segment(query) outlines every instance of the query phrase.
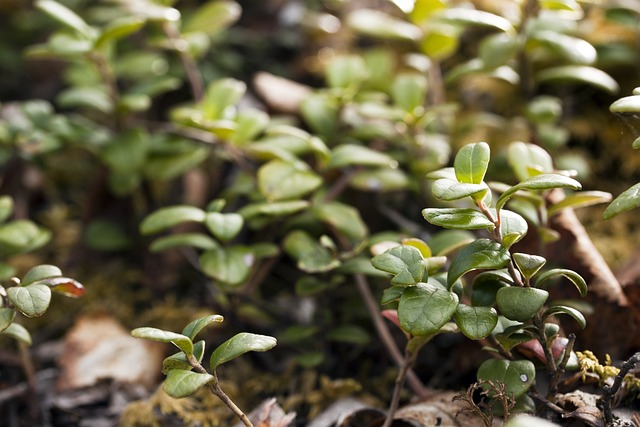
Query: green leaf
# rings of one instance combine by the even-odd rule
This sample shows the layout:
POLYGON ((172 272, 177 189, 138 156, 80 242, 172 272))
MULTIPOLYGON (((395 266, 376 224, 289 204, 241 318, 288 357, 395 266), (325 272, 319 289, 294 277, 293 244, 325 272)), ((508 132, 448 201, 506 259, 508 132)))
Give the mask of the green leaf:
POLYGON ((170 396, 176 398, 181 398, 189 396, 196 392, 200 388, 210 382, 215 380, 214 376, 207 373, 199 373, 186 370, 175 369, 168 372, 166 379, 163 384, 163 390, 170 396))
POLYGON ((15 317, 16 313, 12 308, 0 308, 0 332, 1 332, 7 329, 12 323, 15 317))
POLYGON ((426 32, 420 44, 420 51, 429 57, 437 61, 441 61, 451 56, 458 50, 460 43, 460 37, 461 29, 454 25, 443 23, 432 23, 426 32))
POLYGON ((368 229, 358 210, 346 204, 338 202, 321 203, 313 208, 314 215, 321 221, 329 225, 334 229, 338 231, 355 245, 366 238, 368 234, 368 229))
POLYGON ((36 7, 47 14, 58 22, 88 38, 92 37, 94 32, 84 20, 74 12, 62 4, 52 0, 38 0, 35 4, 36 7))
POLYGON ((291 163, 278 160, 274 160, 260 167, 257 174, 259 191, 270 201, 276 201, 299 198, 317 189, 323 183, 322 178, 313 172, 308 170, 301 170, 291 163))
POLYGON ((337 124, 338 113, 340 109, 336 99, 326 94, 316 93, 312 93, 305 98, 300 105, 300 111, 305 121, 312 131, 326 138, 330 138, 335 132, 337 124))
POLYGON ((431 224, 445 228, 470 230, 479 229, 492 229, 495 227, 494 223, 487 218, 486 215, 475 209, 463 208, 427 208, 422 211, 423 217, 431 224))
POLYGON ((243 227, 244 221, 241 215, 234 213, 228 213, 210 212, 206 214, 204 223, 212 234, 223 242, 229 241, 236 237, 243 227))
POLYGON ((394 104, 398 106, 407 112, 412 113, 416 108, 421 107, 425 100, 427 87, 427 81, 425 76, 421 74, 409 73, 402 73, 395 78, 391 87, 391 94, 394 104))
POLYGON ((224 78, 212 82, 208 87, 205 97, 200 106, 205 118, 209 120, 215 120, 228 119, 227 115, 230 107, 235 105, 242 97, 246 91, 246 84, 241 81, 230 78, 224 78))
POLYGON ((379 151, 374 150, 367 147, 353 144, 344 144, 336 147, 332 150, 330 159, 327 165, 328 168, 340 168, 359 165, 364 166, 387 166, 396 163, 394 159, 388 155, 379 151))
POLYGON ((140 327, 131 331, 131 335, 134 337, 147 339, 155 341, 166 342, 170 342, 176 346, 188 356, 193 355, 193 342, 189 337, 184 335, 151 327, 140 327))
POLYGON ((488 187, 485 183, 479 184, 463 183, 450 179, 437 179, 432 185, 431 189, 433 194, 437 199, 445 201, 451 201, 460 199, 471 196, 481 195, 488 191, 488 187))
POLYGON ((513 253, 512 256, 513 260, 520 271, 526 279, 529 279, 535 275, 542 267, 546 263, 546 259, 541 256, 527 254, 521 253, 513 253))
POLYGON ((51 290, 48 286, 40 284, 32 284, 27 286, 17 286, 7 289, 7 295, 9 299, 21 313, 28 317, 37 317, 43 315, 46 311, 50 303, 51 297, 51 290))
POLYGON ((283 242, 284 249, 289 255, 297 261, 298 268, 308 273, 316 273, 329 271, 339 266, 340 262, 329 249, 319 243, 316 239, 306 232, 301 230, 295 230, 287 234, 283 242))
POLYGON ((357 171, 353 174, 349 183, 350 187, 362 191, 385 192, 404 190, 408 189, 411 182, 406 173, 400 169, 382 168, 373 170, 361 170, 357 171))
POLYGON ((580 311, 576 309, 571 307, 558 305, 559 306, 553 306, 547 309, 543 314, 543 320, 551 316, 562 314, 566 314, 574 318, 583 329, 586 327, 586 320, 584 316, 580 311))
POLYGON ((412 41, 418 41, 422 35, 420 28, 405 21, 391 16, 381 11, 370 9, 356 9, 349 14, 346 19, 346 23, 349 28, 361 34, 386 39, 412 41))
POLYGON ((57 267, 53 265, 39 265, 31 269, 26 273, 21 282, 22 286, 30 285, 30 284, 43 279, 54 277, 58 277, 62 276, 62 271, 57 267))
POLYGON ((501 209, 508 200, 516 193, 521 190, 547 190, 555 188, 569 188, 575 190, 581 189, 581 184, 577 181, 564 175, 548 173, 533 176, 522 181, 518 184, 510 188, 500 196, 496 203, 496 208, 501 209))
POLYGON ((611 112, 619 114, 636 114, 640 113, 640 95, 636 94, 635 95, 624 97, 617 100, 611 104, 610 108, 609 108, 611 112))
POLYGON ((546 150, 539 146, 532 144, 521 142, 515 142, 509 145, 508 152, 508 161, 517 178, 521 181, 541 173, 549 173, 553 172, 553 165, 551 157, 546 150))
POLYGON ((382 305, 385 305, 395 301, 399 301, 404 291, 405 287, 403 286, 392 286, 384 290, 381 302, 382 305))
POLYGON ((59 106, 65 108, 89 108, 105 114, 110 114, 114 109, 113 101, 102 87, 81 87, 68 88, 59 93, 56 98, 56 101, 59 106))
POLYGON ((330 341, 347 343, 355 345, 367 345, 370 341, 370 336, 364 328, 356 325, 343 325, 329 331, 326 336, 330 341))
POLYGON ((434 255, 443 256, 441 255, 446 255, 474 241, 477 238, 471 232, 463 230, 457 230, 453 229, 451 230, 445 230, 435 233, 428 243, 434 255))
POLYGON ((498 321, 498 316, 496 310, 491 307, 473 307, 462 304, 459 304, 454 315, 454 319, 460 330, 467 337, 474 340, 486 338, 494 329, 498 321))
POLYGON ((206 213, 201 209, 192 206, 184 205, 178 205, 176 206, 164 207, 147 216, 140 225, 140 232, 144 235, 160 232, 183 222, 203 222, 206 218, 206 213))
POLYGON ((412 246, 402 245, 391 248, 379 255, 375 256, 372 260, 373 266, 378 269, 394 275, 390 282, 394 285, 412 286, 423 280, 426 269, 426 264, 419 250, 412 246))
POLYGON ((506 387, 505 392, 515 398, 517 398, 525 394, 529 388, 533 385, 535 378, 535 366, 531 361, 525 360, 521 360, 513 361, 497 359, 489 359, 482 363, 478 369, 477 375, 478 381, 498 381, 504 383, 506 387))
MULTIPOLYGON (((193 368, 189 363, 184 352, 181 351, 177 353, 164 359, 162 365, 162 372, 165 376, 172 370, 178 369, 181 370, 192 370, 193 368)), ((193 357, 200 363, 204 355, 205 347, 205 342, 206 341, 202 340, 194 343, 193 357)))
POLYGON ((48 242, 51 236, 51 232, 43 228, 39 227, 31 221, 27 220, 16 220, 0 225, 0 254, 11 255, 18 253, 30 251, 42 246, 48 242))
POLYGON ((0 196, 0 223, 6 221, 11 215, 13 211, 13 199, 9 196, 0 196))
POLYGON ((181 233, 177 234, 173 234, 159 238, 153 241, 149 247, 150 252, 158 252, 182 246, 189 246, 198 249, 209 250, 219 248, 220 246, 214 239, 209 236, 202 233, 181 233))
POLYGON ((500 231, 502 238, 502 244, 507 250, 514 244, 521 240, 527 233, 528 229, 528 225, 525 219, 517 213, 504 209, 500 211, 501 218, 500 227, 500 231))
POLYGON ((535 41, 549 48, 558 55, 568 62, 573 64, 588 65, 595 63, 597 56, 597 52, 593 45, 582 39, 564 34, 551 30, 540 30, 529 33, 528 43, 535 41))
POLYGON ((359 86, 361 82, 365 80, 368 74, 364 60, 360 56, 354 55, 343 55, 335 58, 327 65, 326 76, 328 86, 332 88, 342 88, 355 87, 359 86))
POLYGON ((186 336, 192 341, 198 333, 205 327, 210 324, 214 322, 220 323, 224 320, 223 316, 215 314, 214 315, 210 315, 199 318, 191 322, 183 329, 182 334, 186 336))
POLYGON ((590 85, 613 95, 619 91, 619 85, 610 75, 599 69, 594 67, 583 65, 568 65, 548 68, 536 74, 535 78, 540 83, 560 83, 564 84, 571 83, 577 83, 590 85))
POLYGON ((447 291, 444 287, 429 283, 420 283, 415 286, 411 286, 406 288, 403 293, 398 308, 398 313, 400 324, 403 330, 415 336, 426 336, 435 334, 450 320, 458 305, 458 298, 455 293, 447 291))
POLYGON ((506 64, 511 59, 515 57, 520 45, 518 38, 506 33, 497 33, 483 38, 479 46, 479 56, 482 60, 485 66, 489 68, 495 68, 506 64))
POLYGON ((236 144, 245 144, 255 139, 267 126, 269 124, 270 118, 268 114, 262 111, 253 109, 239 111, 236 121, 238 127, 233 137, 233 142, 236 144))
POLYGON ((139 16, 133 16, 128 16, 120 17, 110 21, 103 29, 95 43, 96 48, 100 49, 109 43, 114 42, 140 30, 145 24, 145 19, 139 16))
POLYGON ((214 350, 210 359, 210 370, 215 371, 218 366, 231 360, 241 355, 250 351, 261 352, 267 351, 273 348, 278 343, 274 337, 243 332, 238 334, 226 341, 214 350))
POLYGON ((588 291, 588 287, 583 277, 574 271, 567 269, 552 269, 540 274, 536 280, 536 286, 541 287, 547 281, 555 277, 562 276, 566 278, 572 282, 577 288, 579 290, 580 296, 585 297, 588 291))
POLYGON ((248 277, 255 262, 255 257, 250 248, 243 246, 233 246, 226 248, 220 247, 208 250, 200 256, 200 264, 204 273, 213 278, 227 284, 234 286, 242 284, 248 277))
POLYGON ((234 24, 240 17, 242 10, 239 4, 234 1, 210 1, 197 9, 191 17, 185 23, 182 29, 182 33, 199 32, 203 32, 210 36, 214 36, 234 24))
POLYGON ((497 305, 501 315, 509 319, 523 322, 529 320, 535 316, 545 303, 549 295, 547 291, 541 289, 529 287, 510 286, 501 288, 497 291, 496 298, 497 305))
POLYGON ((485 142, 480 142, 466 145, 460 149, 455 157, 454 166, 455 174, 458 181, 462 183, 475 184, 480 184, 482 183, 487 170, 490 159, 490 150, 489 145, 485 142))
MULTIPOLYGON (((555 96, 543 95, 539 95, 534 98, 527 104, 526 111, 527 118, 536 124, 552 124, 559 120, 562 114, 563 109, 561 100, 555 96)), ((540 149, 542 148, 533 144, 528 144, 521 142, 517 142, 516 144, 527 146, 527 145, 540 149)), ((545 172, 551 172, 551 160, 549 157, 549 169, 545 172)))
POLYGON ((240 214, 246 221, 261 215, 277 217, 286 216, 297 213, 309 207, 311 203, 305 200, 291 200, 293 201, 269 202, 262 202, 247 204, 236 213, 240 214))
POLYGON ((502 246, 496 242, 486 239, 479 239, 462 248, 453 260, 449 268, 447 278, 447 283, 449 288, 460 278, 465 274, 470 271, 478 269, 498 269, 507 265, 510 260, 509 252, 502 246))
POLYGON ((483 11, 467 8, 457 8, 453 7, 440 10, 434 14, 434 18, 442 21, 449 22, 465 27, 474 26, 484 26, 510 33, 515 33, 515 30, 512 24, 506 19, 498 15, 483 11))
POLYGON ((549 217, 550 217, 562 210, 569 207, 574 209, 593 205, 603 203, 607 203, 611 201, 612 197, 610 193, 599 191, 581 191, 581 192, 569 195, 559 202, 548 207, 547 212, 549 217))
POLYGON ((6 329, 0 331, 0 335, 6 335, 18 340, 26 344, 31 346, 32 342, 31 336, 27 329, 23 326, 19 324, 14 322, 9 325, 6 329))
POLYGON ((632 145, 632 148, 635 149, 640 149, 640 137, 639 137, 635 139, 632 145))
POLYGON ((606 220, 613 218, 615 216, 640 206, 640 183, 637 183, 616 197, 606 209, 603 214, 603 218, 606 220))

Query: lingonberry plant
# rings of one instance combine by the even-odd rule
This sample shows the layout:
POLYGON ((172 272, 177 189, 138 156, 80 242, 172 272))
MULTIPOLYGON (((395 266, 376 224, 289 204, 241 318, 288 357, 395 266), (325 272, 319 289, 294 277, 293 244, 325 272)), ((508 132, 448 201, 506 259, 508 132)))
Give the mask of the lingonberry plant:
POLYGON ((200 388, 205 386, 227 406, 242 422, 246 427, 252 427, 252 423, 246 415, 226 394, 220 387, 216 370, 222 364, 250 351, 264 352, 276 346, 276 339, 272 337, 243 332, 234 336, 217 347, 212 353, 209 360, 209 371, 201 364, 205 351, 205 340, 194 341, 195 337, 203 328, 212 323, 219 323, 223 321, 223 317, 219 315, 209 315, 195 320, 190 323, 179 333, 172 332, 150 327, 135 328, 131 333, 134 337, 150 339, 155 341, 170 342, 180 349, 180 352, 166 358, 163 362, 162 372, 167 376, 163 386, 164 391, 172 397, 179 398, 190 396, 200 388))
MULTIPOLYGON (((512 246, 525 237, 529 227, 524 217, 515 211, 506 209, 511 200, 521 198, 535 205, 543 217, 562 208, 609 200, 601 193, 582 198, 570 196, 547 207, 546 193, 558 189, 580 190, 582 186, 565 171, 553 171, 550 156, 538 147, 518 142, 511 146, 511 164, 521 181, 513 186, 485 182, 485 177, 490 159, 489 145, 483 142, 465 145, 456 155, 453 167, 441 169, 428 175, 433 181, 432 192, 437 199, 446 202, 470 200, 470 207, 425 208, 422 213, 428 223, 449 229, 484 230, 485 235, 460 248, 449 264, 446 273, 440 272, 448 259, 433 255, 427 244, 416 239, 410 239, 374 257, 372 263, 378 269, 393 274, 392 287, 386 290, 382 304, 397 302, 397 323, 408 336, 406 364, 411 365, 420 346, 439 333, 452 331, 452 321, 464 335, 475 340, 486 340, 488 349, 496 352, 497 357, 483 362, 478 369, 478 381, 504 382, 507 393, 521 401, 514 411, 528 406, 525 394, 535 382, 536 370, 533 361, 518 356, 512 350, 517 348, 543 362, 548 374, 547 397, 553 400, 558 390, 558 382, 572 356, 573 338, 562 338, 555 316, 562 314, 570 316, 584 328, 586 324, 583 314, 575 308, 550 302, 547 288, 557 277, 565 277, 577 287, 580 296, 586 296, 587 286, 583 278, 574 271, 558 268, 543 270, 546 260, 543 256, 512 251, 512 246), (486 270, 462 284, 463 277, 474 270, 486 270), (492 187, 501 193, 494 202, 492 187)), ((386 425, 390 425, 393 406, 386 425)), ((403 384, 401 375, 397 384, 403 384)))

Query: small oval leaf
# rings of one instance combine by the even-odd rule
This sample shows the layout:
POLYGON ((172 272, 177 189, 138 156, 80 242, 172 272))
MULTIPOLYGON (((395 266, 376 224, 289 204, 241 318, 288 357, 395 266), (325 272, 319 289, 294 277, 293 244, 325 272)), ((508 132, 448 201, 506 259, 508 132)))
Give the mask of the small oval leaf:
POLYGON ((158 210, 147 216, 140 225, 140 232, 145 235, 160 232, 180 223, 192 221, 197 222, 203 222, 206 217, 206 213, 201 209, 192 206, 184 205, 165 207, 158 210))
POLYGON ((219 323, 223 322, 224 318, 220 315, 215 314, 199 318, 191 322, 183 329, 182 334, 193 340, 198 333, 205 327, 211 323, 215 322, 219 323))
POLYGON ((427 208, 422 211, 423 217, 431 224, 445 228, 454 229, 470 230, 479 229, 492 229, 495 227, 494 223, 487 218, 484 214, 477 210, 466 208, 427 208))
POLYGON ((199 373, 186 370, 175 369, 168 372, 167 377, 162 388, 170 396, 176 398, 181 398, 189 396, 196 392, 201 387, 207 384, 215 379, 215 377, 207 373, 199 373))
POLYGON ((278 343, 274 337, 243 332, 236 335, 225 342, 215 349, 210 358, 210 368, 213 372, 220 365, 241 355, 250 351, 262 352, 267 351, 274 347, 278 343))
POLYGON ((574 318, 583 329, 586 327, 586 320, 583 314, 578 310, 574 308, 566 306, 552 306, 545 311, 543 315, 543 320, 550 316, 553 316, 559 314, 566 314, 574 318))
POLYGON ((526 179, 505 191, 499 198, 496 203, 496 208, 501 209, 510 198, 516 193, 521 190, 547 190, 555 188, 568 188, 576 190, 581 189, 581 184, 572 178, 564 175, 549 173, 543 173, 526 179))
POLYGON ((444 287, 430 283, 420 283, 415 286, 407 287, 402 294, 398 308, 398 313, 400 324, 403 330, 415 336, 426 336, 435 334, 450 320, 458 305, 458 298, 455 293, 447 291, 444 287))
POLYGON ((185 335, 150 327, 139 327, 130 332, 133 337, 140 338, 163 342, 171 342, 186 354, 189 355, 193 354, 193 343, 191 339, 185 335))
POLYGON ((529 320, 535 316, 545 303, 549 295, 547 291, 540 289, 529 287, 510 286, 501 288, 496 292, 496 302, 501 315, 509 319, 523 322, 529 320))
POLYGON ((494 329, 498 321, 498 316, 496 310, 491 307, 473 307, 462 304, 459 304, 454 315, 454 319, 460 330, 467 337, 474 340, 486 338, 494 329))
POLYGON ((420 252, 416 247, 405 245, 401 245, 392 248, 377 256, 372 259, 373 266, 378 269, 394 275, 390 282, 394 285, 411 286, 423 280, 424 274, 426 270, 426 265, 420 252))
POLYGON ((613 201, 605 210, 602 217, 606 220, 613 218, 615 216, 640 206, 640 183, 637 183, 616 197, 613 201))
POLYGON ((46 278, 57 277, 62 276, 62 272, 57 266, 51 265, 39 265, 34 267, 27 272, 20 283, 25 286, 35 282, 46 278))
POLYGON ((577 272, 571 270, 565 269, 552 269, 540 274, 536 280, 536 286, 541 287, 545 282, 554 277, 563 276, 572 282, 577 288, 579 292, 582 297, 586 296, 588 290, 586 282, 577 272))
POLYGON ((477 376, 478 380, 483 381, 498 381, 504 383, 506 387, 505 393, 514 397, 512 398, 517 398, 525 394, 528 389, 533 385, 535 378, 535 365, 530 361, 526 360, 508 361, 510 360, 489 359, 482 363, 478 369, 477 376))
POLYGON ((482 183, 489 164, 490 156, 490 150, 489 145, 485 142, 480 142, 466 145, 460 149, 455 157, 454 164, 455 175, 458 181, 462 183, 477 184, 482 183))
POLYGON ((16 286, 7 289, 7 295, 9 299, 21 313, 28 317, 37 317, 43 315, 46 311, 50 303, 51 297, 51 290, 48 286, 41 284, 32 284, 27 286, 16 286))
POLYGON ((510 260, 509 252, 502 246, 498 243, 487 239, 478 239, 461 249, 450 265, 447 277, 447 284, 450 287, 461 277, 467 272, 478 269, 498 269, 507 265, 510 260))

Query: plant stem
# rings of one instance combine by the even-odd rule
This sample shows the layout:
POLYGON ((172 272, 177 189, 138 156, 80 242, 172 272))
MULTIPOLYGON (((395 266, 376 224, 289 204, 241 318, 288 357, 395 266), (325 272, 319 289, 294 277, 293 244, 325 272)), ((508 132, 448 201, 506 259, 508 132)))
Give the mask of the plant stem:
POLYGON ((204 96, 204 85, 201 74, 196 62, 191 54, 188 53, 186 45, 186 41, 182 39, 178 30, 174 24, 170 22, 166 22, 162 27, 165 34, 178 54, 190 86, 193 98, 196 102, 200 102, 204 96))
POLYGON ((622 364, 619 372, 614 379, 614 383, 610 386, 604 386, 603 391, 602 404, 605 421, 605 425, 609 427, 614 425, 614 419, 611 407, 611 401, 613 397, 619 390, 622 384, 624 378, 629 372, 640 360, 640 352, 637 352, 622 364))
MULTIPOLYGON (((383 344, 398 367, 401 369, 405 361, 390 332, 379 311, 378 304, 373 297, 366 278, 363 274, 355 274, 354 276, 358 290, 363 298, 366 307, 372 319, 375 329, 383 344)), ((425 397, 429 395, 428 391, 414 372, 410 369, 407 373, 407 381, 410 387, 418 397, 425 397)))
POLYGON ((394 390, 387 416, 387 417, 382 427, 390 427, 393 422, 393 417, 399 406, 400 396, 407 374, 414 364, 417 356, 417 352, 413 353, 409 350, 407 345, 401 367, 395 382, 394 390))
POLYGON ((538 336, 537 338, 543 349, 545 356, 549 380, 549 386, 547 394, 547 398, 553 402, 558 391, 558 384, 559 374, 558 367, 554 358, 551 346, 551 342, 549 342, 544 332, 544 323, 540 314, 538 314, 532 319, 534 325, 538 331, 538 336))

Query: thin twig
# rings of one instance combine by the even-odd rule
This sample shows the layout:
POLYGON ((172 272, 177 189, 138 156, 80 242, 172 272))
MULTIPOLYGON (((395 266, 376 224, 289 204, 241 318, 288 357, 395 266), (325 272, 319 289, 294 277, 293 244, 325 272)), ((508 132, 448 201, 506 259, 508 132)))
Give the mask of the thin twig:
POLYGON ((401 367, 396 378, 393 394, 385 421, 382 427, 390 427, 393 421, 393 417, 399 406, 401 393, 403 387, 408 373, 414 364, 416 359, 417 353, 413 353, 409 350, 407 345, 401 367))
POLYGON ((619 390, 625 377, 629 372, 640 360, 640 352, 637 352, 622 364, 619 372, 616 376, 612 385, 603 387, 603 391, 602 404, 605 421, 605 426, 612 426, 614 422, 611 405, 611 401, 613 397, 619 390))

